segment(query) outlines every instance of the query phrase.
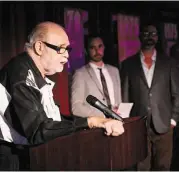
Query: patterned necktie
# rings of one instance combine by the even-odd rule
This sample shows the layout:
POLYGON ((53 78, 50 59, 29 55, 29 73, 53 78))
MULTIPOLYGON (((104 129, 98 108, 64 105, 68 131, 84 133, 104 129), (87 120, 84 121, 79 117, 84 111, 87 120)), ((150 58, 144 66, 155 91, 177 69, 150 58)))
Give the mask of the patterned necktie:
POLYGON ((106 81, 104 76, 102 72, 102 69, 100 68, 98 68, 100 72, 100 76, 103 89, 104 95, 105 96, 108 107, 111 109, 111 104, 108 90, 106 81))
POLYGON ((152 57, 150 56, 145 56, 144 61, 148 68, 149 70, 151 68, 152 64, 153 60, 152 62, 152 57))

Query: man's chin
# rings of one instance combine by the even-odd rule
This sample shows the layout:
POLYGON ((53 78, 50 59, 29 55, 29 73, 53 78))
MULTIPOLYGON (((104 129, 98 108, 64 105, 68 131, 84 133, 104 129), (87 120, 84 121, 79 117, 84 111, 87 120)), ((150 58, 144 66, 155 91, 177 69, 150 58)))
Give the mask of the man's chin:
POLYGON ((63 71, 63 68, 60 68, 60 69, 48 71, 46 74, 47 75, 53 75, 57 73, 59 73, 63 71))
POLYGON ((95 58, 91 59, 95 62, 99 62, 102 61, 102 58, 100 57, 99 58, 95 58))
POLYGON ((147 44, 143 46, 145 49, 150 49, 155 47, 155 44, 147 44))
POLYGON ((61 67, 57 69, 55 73, 59 73, 63 71, 64 67, 61 67))
POLYGON ((44 75, 51 76, 49 75, 53 75, 57 72, 49 72, 44 75))

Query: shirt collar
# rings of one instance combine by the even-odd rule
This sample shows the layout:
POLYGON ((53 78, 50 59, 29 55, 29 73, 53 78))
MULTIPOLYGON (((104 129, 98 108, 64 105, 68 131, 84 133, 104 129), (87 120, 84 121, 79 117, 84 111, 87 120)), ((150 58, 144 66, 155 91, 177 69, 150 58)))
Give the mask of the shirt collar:
POLYGON ((101 68, 102 70, 105 66, 104 62, 103 65, 100 67, 95 64, 91 62, 89 62, 89 64, 94 70, 97 69, 101 68))
POLYGON ((35 63, 31 57, 27 52, 24 52, 25 56, 28 60, 27 60, 32 70, 34 71, 35 77, 36 82, 38 87, 41 88, 45 85, 48 84, 47 82, 42 76, 40 72, 35 63))
POLYGON ((46 80, 47 86, 48 84, 50 88, 53 89, 53 88, 55 84, 54 82, 49 79, 50 78, 45 77, 45 82, 46 80))
MULTIPOLYGON (((155 61, 156 61, 157 51, 155 49, 154 52, 152 56, 152 60, 155 61)), ((140 56, 142 61, 144 61, 145 57, 142 52, 141 50, 140 52, 140 56)))
POLYGON ((52 90, 53 88, 55 84, 56 83, 52 81, 48 78, 47 77, 43 78, 39 70, 35 64, 35 63, 27 52, 24 52, 28 58, 31 66, 33 70, 36 74, 38 77, 39 78, 35 81, 37 82, 39 87, 41 88, 45 85, 49 85, 52 90))

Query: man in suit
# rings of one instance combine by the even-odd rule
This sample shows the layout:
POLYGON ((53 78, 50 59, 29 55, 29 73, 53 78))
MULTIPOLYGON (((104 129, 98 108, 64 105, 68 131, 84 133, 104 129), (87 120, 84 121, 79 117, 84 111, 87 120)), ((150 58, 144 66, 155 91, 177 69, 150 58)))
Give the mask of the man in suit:
POLYGON ((86 101, 86 97, 89 95, 93 95, 96 97, 103 103, 115 111, 117 111, 117 107, 118 107, 121 101, 121 93, 120 78, 118 69, 108 64, 104 64, 103 59, 105 47, 102 38, 98 35, 91 35, 93 36, 89 36, 86 49, 87 49, 87 54, 89 59, 89 63, 81 68, 77 70, 73 76, 72 83, 72 92, 71 97, 72 113, 76 116, 85 117, 94 116, 105 116, 102 112, 88 104, 86 101))
POLYGON ((155 48, 156 44, 158 40, 158 34, 157 30, 155 26, 151 24, 146 24, 141 30, 140 36, 141 46, 141 50, 135 55, 129 58, 122 63, 121 77, 122 87, 122 96, 124 102, 133 102, 134 104, 131 112, 131 116, 140 116, 147 115, 148 142, 148 155, 145 160, 138 164, 138 170, 170 170, 170 166, 172 154, 172 143, 173 129, 176 124, 178 120, 179 114, 179 82, 178 78, 179 70, 175 62, 170 58, 165 55, 158 52, 155 48))

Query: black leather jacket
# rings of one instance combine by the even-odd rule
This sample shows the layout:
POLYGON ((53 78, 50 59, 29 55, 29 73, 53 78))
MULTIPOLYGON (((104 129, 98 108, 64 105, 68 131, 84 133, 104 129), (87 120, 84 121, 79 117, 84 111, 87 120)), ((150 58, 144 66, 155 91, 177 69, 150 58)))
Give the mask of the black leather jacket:
MULTIPOLYGON (((9 63, 2 68, 0 72, 0 82, 1 88, 5 88, 6 93, 4 93, 10 97, 6 110, 3 112, 0 104, 0 115, 4 117, 5 122, 11 130, 12 128, 19 134, 27 140, 28 144, 39 144, 58 137, 60 136, 69 134, 79 129, 88 128, 87 119, 85 118, 76 118, 72 120, 63 118, 63 115, 61 115, 62 121, 56 121, 48 117, 46 113, 42 104, 42 98, 43 96, 39 90, 43 87, 48 84, 45 79, 41 76, 40 72, 31 58, 26 52, 25 52, 11 59, 9 63), (28 80, 29 70, 33 77, 28 80), (30 85, 26 83, 30 83, 30 85)), ((3 125, 0 125, 0 139, 5 140, 5 136, 7 136, 5 126, 3 129, 3 125)), ((12 138, 10 142, 17 144, 22 144, 20 140, 19 140, 11 133, 12 138)), ((4 97, 0 95, 1 102, 5 102, 3 99, 4 97)))

